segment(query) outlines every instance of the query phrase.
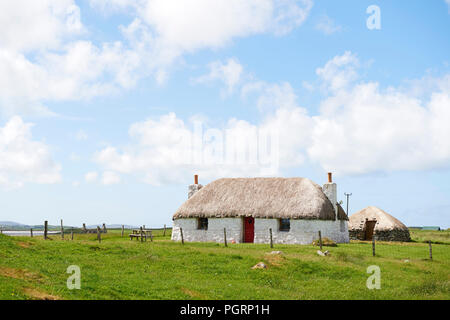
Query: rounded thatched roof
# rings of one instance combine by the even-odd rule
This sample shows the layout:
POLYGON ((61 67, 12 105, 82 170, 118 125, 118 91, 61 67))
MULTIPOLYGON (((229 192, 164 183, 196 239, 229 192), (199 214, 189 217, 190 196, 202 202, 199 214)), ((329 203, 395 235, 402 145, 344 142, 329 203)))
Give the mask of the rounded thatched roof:
POLYGON ((332 205, 320 186, 306 178, 224 178, 215 181, 203 187, 181 206, 174 215, 173 219, 202 217, 209 218, 240 217, 251 216, 257 218, 281 218, 306 219, 335 220, 335 213, 332 205))
POLYGON ((394 217, 387 213, 381 209, 373 206, 370 206, 354 214, 349 217, 349 230, 358 230, 364 228, 364 223, 366 219, 371 220, 376 220, 377 222, 375 226, 375 232, 379 231, 400 230, 409 230, 404 224, 394 217))

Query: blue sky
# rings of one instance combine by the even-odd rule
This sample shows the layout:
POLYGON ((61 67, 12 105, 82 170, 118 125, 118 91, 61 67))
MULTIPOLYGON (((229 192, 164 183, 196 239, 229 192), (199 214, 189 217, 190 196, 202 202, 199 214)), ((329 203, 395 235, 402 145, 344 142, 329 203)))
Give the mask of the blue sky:
MULTIPOLYGON (((345 200, 343 192, 351 192, 350 211, 354 212, 370 205, 378 206, 409 225, 438 225, 450 228, 450 128, 450 6, 446 0, 420 1, 340 1, 286 0, 212 1, 126 0, 43 0, 30 2, 23 0, 0 3, 0 115, 0 200, 2 204, 0 219, 36 224, 46 220, 56 224, 62 218, 68 224, 121 223, 152 226, 170 225, 172 215, 187 197, 187 187, 197 172, 203 185, 219 177, 260 176, 308 177, 319 184, 325 183, 327 171, 334 171, 340 200, 345 200), (195 135, 195 125, 201 123, 204 132, 235 133, 234 143, 238 146, 255 131, 267 129, 277 133, 276 171, 265 172, 259 163, 193 163, 178 153, 193 150, 179 138, 195 135), (368 30, 366 8, 377 5, 381 14, 381 29, 368 30)), ((203 147, 218 146, 207 140, 203 147)))

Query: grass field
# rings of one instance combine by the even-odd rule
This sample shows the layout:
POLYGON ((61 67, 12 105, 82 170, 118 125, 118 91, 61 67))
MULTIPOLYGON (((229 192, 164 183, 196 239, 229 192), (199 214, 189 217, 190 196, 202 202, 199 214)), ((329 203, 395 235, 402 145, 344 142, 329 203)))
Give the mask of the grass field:
POLYGON ((283 255, 273 255, 268 245, 234 244, 225 249, 224 244, 206 243, 172 243, 169 236, 163 237, 159 231, 155 232, 155 240, 142 243, 122 238, 119 231, 110 231, 99 244, 96 240, 96 235, 76 234, 74 240, 60 240, 60 236, 52 236, 52 240, 45 241, 41 238, 16 238, 0 235, 0 299, 7 299, 450 299, 450 258, 449 231, 413 231, 412 236, 416 243, 377 243, 376 256, 372 257, 371 243, 355 242, 328 248, 331 256, 323 257, 317 255, 317 246, 278 245, 272 250, 281 250, 283 255), (381 290, 370 290, 366 288, 367 268, 370 264, 381 267, 381 290), (78 265, 81 269, 81 290, 69 290, 65 284, 69 276, 66 272, 69 265, 78 265), (429 261, 428 244, 420 242, 430 240, 434 241, 433 248, 433 261, 429 261), (267 269, 250 269, 261 260, 267 265, 267 269))

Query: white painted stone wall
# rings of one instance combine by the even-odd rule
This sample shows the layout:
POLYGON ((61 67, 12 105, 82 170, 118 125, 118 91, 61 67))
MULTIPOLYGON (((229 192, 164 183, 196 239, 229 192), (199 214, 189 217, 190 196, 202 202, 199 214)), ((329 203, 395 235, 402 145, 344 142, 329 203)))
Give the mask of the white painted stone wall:
POLYGON ((180 226, 183 230, 183 237, 185 242, 224 242, 224 228, 226 228, 227 237, 227 241, 230 242, 234 240, 237 243, 241 242, 243 235, 243 221, 239 218, 208 218, 208 230, 197 230, 198 222, 196 218, 191 218, 187 219, 178 219, 174 221, 172 233, 172 240, 177 241, 181 241, 180 226))
MULTIPOLYGON (((255 243, 270 243, 270 237, 269 229, 272 228, 272 235, 274 243, 285 244, 311 244, 311 242, 318 239, 318 231, 321 231, 322 236, 330 239, 338 243, 349 243, 348 221, 297 220, 290 220, 290 231, 279 231, 279 219, 255 219, 255 243)), ((223 229, 226 228, 228 242, 234 240, 238 243, 243 242, 243 219, 239 218, 208 218, 208 230, 197 230, 198 223, 196 218, 175 220, 172 233, 172 240, 181 242, 180 227, 183 228, 184 241, 189 242, 223 242, 223 229)))
POLYGON ((311 220, 290 220, 290 231, 279 231, 279 219, 255 219, 255 243, 270 243, 270 234, 269 229, 272 228, 273 243, 290 244, 311 244, 314 240, 318 239, 318 231, 321 231, 321 235, 338 243, 348 243, 349 239, 348 226, 347 221, 333 221, 311 220))

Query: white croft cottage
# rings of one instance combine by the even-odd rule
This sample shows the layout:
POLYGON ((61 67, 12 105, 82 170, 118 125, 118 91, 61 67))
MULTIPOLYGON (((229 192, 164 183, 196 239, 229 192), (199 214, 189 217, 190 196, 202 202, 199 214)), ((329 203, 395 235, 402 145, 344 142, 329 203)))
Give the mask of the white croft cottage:
POLYGON ((195 184, 189 187, 189 198, 176 212, 173 217, 172 241, 181 241, 181 231, 185 242, 224 242, 224 228, 226 231, 227 241, 239 243, 270 243, 270 228, 274 243, 295 244, 309 244, 317 238, 320 230, 322 237, 326 237, 338 243, 349 243, 348 219, 343 209, 337 202, 337 186, 332 181, 332 174, 328 173, 328 183, 324 184, 323 188, 307 178, 225 178, 214 181, 204 187, 198 183, 198 176, 195 176, 195 184))

